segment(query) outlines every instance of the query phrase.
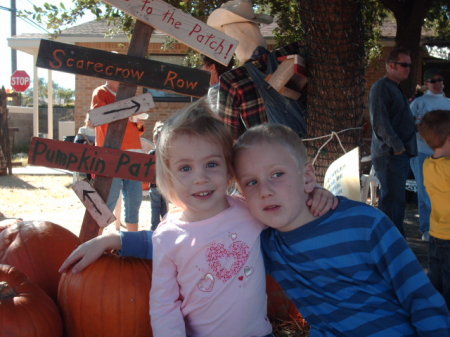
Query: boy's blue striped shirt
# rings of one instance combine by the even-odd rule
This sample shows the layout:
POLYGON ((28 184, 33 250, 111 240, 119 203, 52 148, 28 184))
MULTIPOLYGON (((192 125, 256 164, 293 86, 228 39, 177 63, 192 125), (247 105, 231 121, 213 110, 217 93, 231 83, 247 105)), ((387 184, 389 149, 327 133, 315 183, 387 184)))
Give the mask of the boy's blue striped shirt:
POLYGON ((339 208, 290 232, 281 232, 270 228, 264 231, 261 236, 263 250, 267 270, 281 285, 311 326, 311 336, 331 336, 374 337, 417 336, 450 337, 450 324, 449 313, 443 299, 432 286, 413 253, 402 236, 384 213, 370 206, 339 197, 339 208))

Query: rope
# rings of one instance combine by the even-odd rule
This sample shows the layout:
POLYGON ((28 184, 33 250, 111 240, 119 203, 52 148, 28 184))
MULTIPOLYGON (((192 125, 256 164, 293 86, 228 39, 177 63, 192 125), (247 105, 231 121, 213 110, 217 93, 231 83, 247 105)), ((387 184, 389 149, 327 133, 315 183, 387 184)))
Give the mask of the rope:
POLYGON ((312 162, 313 166, 314 165, 322 149, 335 137, 336 137, 343 152, 345 153, 347 152, 344 147, 340 139, 338 134, 343 133, 348 131, 364 129, 361 127, 355 127, 353 128, 348 128, 343 130, 337 131, 339 132, 332 131, 331 134, 326 135, 313 138, 303 139, 303 142, 312 141, 321 139, 326 138, 328 138, 319 148, 312 162))

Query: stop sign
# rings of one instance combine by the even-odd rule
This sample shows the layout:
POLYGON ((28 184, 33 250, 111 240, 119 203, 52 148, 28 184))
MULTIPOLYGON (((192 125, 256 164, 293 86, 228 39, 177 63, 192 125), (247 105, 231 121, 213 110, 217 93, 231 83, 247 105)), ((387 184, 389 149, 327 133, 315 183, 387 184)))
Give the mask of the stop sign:
POLYGON ((29 87, 30 83, 30 77, 25 71, 21 70, 17 70, 12 74, 11 79, 11 85, 13 89, 17 92, 23 92, 29 87))

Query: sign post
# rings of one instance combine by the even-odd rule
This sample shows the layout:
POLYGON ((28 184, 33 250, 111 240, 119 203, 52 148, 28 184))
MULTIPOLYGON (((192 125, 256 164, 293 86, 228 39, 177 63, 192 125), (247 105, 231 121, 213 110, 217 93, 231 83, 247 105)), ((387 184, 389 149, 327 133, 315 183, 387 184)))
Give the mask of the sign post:
POLYGON ((228 65, 239 42, 228 35, 209 26, 203 22, 161 0, 102 0, 134 17, 138 20, 147 24, 172 36, 192 48, 225 65, 228 65))
POLYGON ((147 59, 130 55, 117 54, 105 51, 42 39, 40 43, 39 51, 36 65, 43 68, 102 78, 161 90, 174 92, 179 94, 200 97, 206 94, 209 88, 210 73, 206 71, 147 59))
POLYGON ((105 227, 111 223, 116 219, 113 213, 109 209, 106 204, 94 188, 86 181, 80 181, 71 187, 75 192, 83 204, 85 205, 86 209, 95 220, 100 227, 105 227))
POLYGON ((114 121, 130 117, 130 116, 147 111, 155 107, 155 106, 151 93, 147 93, 142 95, 136 96, 132 98, 126 99, 110 104, 93 109, 89 111, 89 119, 95 127, 97 126, 113 122, 114 121))
MULTIPOLYGON (((107 201, 113 177, 125 177, 137 180, 145 180, 153 174, 153 158, 147 155, 132 157, 120 150, 112 160, 118 160, 112 173, 108 172, 110 165, 106 165, 108 152, 120 149, 128 121, 127 116, 136 113, 142 107, 142 103, 154 104, 145 98, 144 102, 139 102, 135 96, 137 87, 139 85, 196 97, 200 97, 206 94, 209 87, 209 72, 144 59, 148 49, 155 22, 152 17, 152 20, 138 20, 135 24, 128 51, 127 56, 115 54, 104 51, 59 43, 53 41, 41 40, 37 62, 39 67, 120 81, 115 103, 125 100, 129 100, 97 111, 97 125, 108 123, 108 129, 105 139, 104 150, 84 148, 69 148, 35 138, 31 152, 32 162, 44 161, 48 165, 76 166, 76 169, 100 171, 103 175, 96 175, 92 191, 83 190, 80 197, 94 208, 86 211, 79 236, 82 243, 101 234, 100 222, 104 224, 110 221, 111 217, 97 221, 92 217, 105 214, 99 207, 97 202, 91 201, 94 189, 103 200, 107 201)), ((196 45, 198 50, 227 65, 237 44, 219 32, 213 31, 208 27, 173 9, 163 2, 152 0, 154 8, 148 6, 150 2, 145 0, 145 14, 150 15, 155 8, 167 10, 163 24, 173 26, 173 36, 189 41, 188 45, 196 45), (177 31, 187 27, 191 30, 178 36, 177 31)))
POLYGON ((12 74, 11 79, 11 87, 17 92, 23 92, 27 90, 30 84, 30 76, 23 70, 17 70, 12 74))
MULTIPOLYGON (((153 31, 153 27, 137 21, 134 28, 128 51, 129 56, 143 57, 147 53, 151 35, 153 31)), ((115 149, 120 149, 125 131, 129 119, 123 119, 110 123, 108 129, 105 139, 104 147, 115 149)), ((79 237, 82 243, 95 237, 99 235, 99 226, 87 210, 86 210, 79 237)), ((106 202, 111 187, 112 179, 110 177, 99 176, 94 179, 94 188, 106 202)), ((121 83, 117 94, 116 101, 118 101, 136 96, 137 85, 133 84, 127 84, 121 83)))

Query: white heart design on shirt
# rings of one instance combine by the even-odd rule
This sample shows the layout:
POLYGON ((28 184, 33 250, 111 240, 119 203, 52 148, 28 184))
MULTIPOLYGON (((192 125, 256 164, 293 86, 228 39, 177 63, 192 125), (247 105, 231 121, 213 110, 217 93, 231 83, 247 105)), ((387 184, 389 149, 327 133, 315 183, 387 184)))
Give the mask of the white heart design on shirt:
POLYGON ((214 284, 214 276, 209 273, 207 273, 198 283, 197 285, 198 289, 204 292, 208 292, 212 291, 214 284))

